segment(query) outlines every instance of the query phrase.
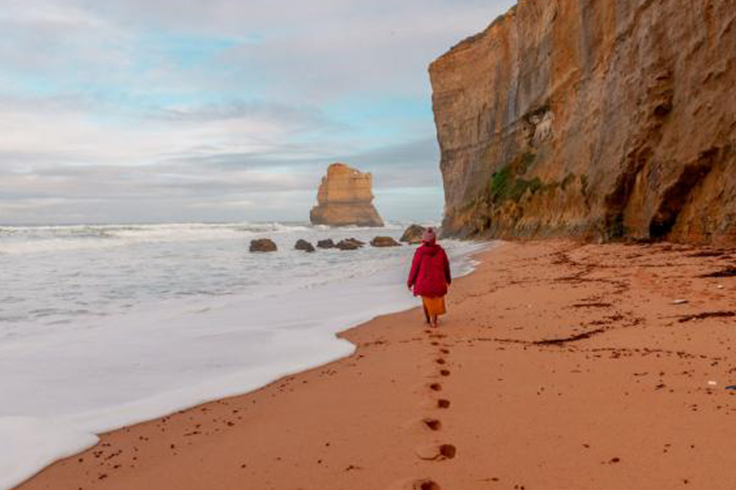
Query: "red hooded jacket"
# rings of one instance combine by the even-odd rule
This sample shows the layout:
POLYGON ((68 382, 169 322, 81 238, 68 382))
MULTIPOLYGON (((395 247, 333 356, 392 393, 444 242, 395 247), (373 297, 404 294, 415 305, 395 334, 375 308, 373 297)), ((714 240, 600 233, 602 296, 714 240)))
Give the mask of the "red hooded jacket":
POLYGON ((414 256, 411 269, 407 283, 408 287, 413 289, 415 295, 431 297, 440 297, 446 295, 448 290, 448 285, 452 282, 449 261, 443 248, 435 243, 430 244, 425 243, 417 249, 414 256))

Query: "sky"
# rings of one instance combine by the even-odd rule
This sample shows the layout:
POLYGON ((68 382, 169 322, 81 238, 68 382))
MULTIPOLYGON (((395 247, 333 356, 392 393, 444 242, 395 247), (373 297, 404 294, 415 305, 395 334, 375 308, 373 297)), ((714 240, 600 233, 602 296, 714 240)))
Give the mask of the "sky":
POLYGON ((444 203, 427 68, 430 62, 462 39, 482 30, 514 3, 510 0, 291 0, 2 0, 0 36, 0 224, 135 223, 253 221, 305 221, 316 200, 317 187, 329 163, 340 161, 373 174, 375 203, 383 218, 394 221, 427 221, 440 219, 444 203))

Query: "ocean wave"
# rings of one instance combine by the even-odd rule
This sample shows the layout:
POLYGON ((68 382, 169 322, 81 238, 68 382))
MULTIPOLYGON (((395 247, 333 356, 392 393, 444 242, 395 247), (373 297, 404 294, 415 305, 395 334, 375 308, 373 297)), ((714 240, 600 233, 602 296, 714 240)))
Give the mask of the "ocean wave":
POLYGON ((194 223, 168 224, 114 225, 85 225, 0 227, 0 253, 10 254, 43 253, 128 246, 132 244, 241 239, 250 235, 269 233, 280 234, 311 231, 311 226, 298 224, 285 224, 276 222, 266 223, 252 223, 245 222, 228 224, 194 223))

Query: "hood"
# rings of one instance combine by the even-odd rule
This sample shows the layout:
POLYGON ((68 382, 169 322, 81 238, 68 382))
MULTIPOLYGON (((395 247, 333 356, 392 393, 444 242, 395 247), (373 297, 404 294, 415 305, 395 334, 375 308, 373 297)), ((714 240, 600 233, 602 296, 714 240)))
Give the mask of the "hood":
POLYGON ((442 247, 436 244, 437 243, 431 244, 424 243, 419 249, 422 253, 427 255, 432 256, 436 255, 441 249, 442 251, 442 247))

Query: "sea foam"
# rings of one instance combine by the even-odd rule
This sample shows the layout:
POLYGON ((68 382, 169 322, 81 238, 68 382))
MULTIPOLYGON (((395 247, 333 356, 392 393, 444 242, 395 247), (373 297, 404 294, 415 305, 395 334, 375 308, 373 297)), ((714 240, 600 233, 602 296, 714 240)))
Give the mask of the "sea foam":
MULTIPOLYGON (((378 249, 368 247, 350 253, 333 250, 307 254, 292 249, 297 238, 317 239, 353 236, 366 241, 376 234, 399 236, 400 226, 379 230, 334 230, 297 225, 267 224, 237 224, 229 225, 187 225, 0 228, 0 269, 5 277, 0 287, 0 452, 0 489, 11 488, 52 462, 97 443, 96 434, 163 415, 210 400, 251 391, 282 377, 350 355, 355 347, 334 334, 377 316, 418 305, 404 285, 413 247, 378 249), (274 254, 248 254, 248 240, 268 235, 278 243, 280 251, 274 254)), ((468 255, 482 248, 480 244, 444 241, 458 274, 469 272, 473 265, 468 255)))

